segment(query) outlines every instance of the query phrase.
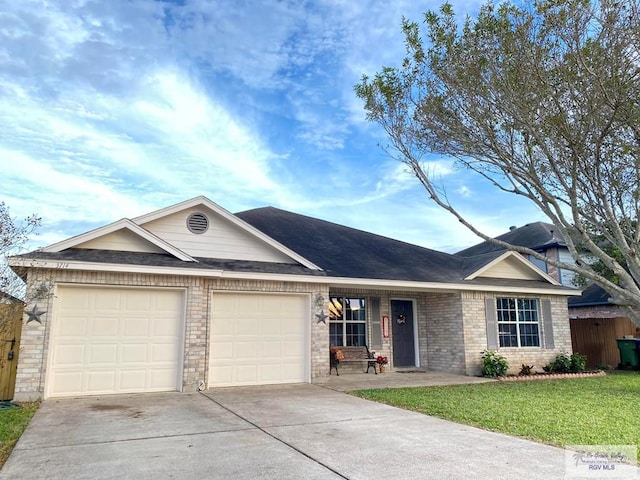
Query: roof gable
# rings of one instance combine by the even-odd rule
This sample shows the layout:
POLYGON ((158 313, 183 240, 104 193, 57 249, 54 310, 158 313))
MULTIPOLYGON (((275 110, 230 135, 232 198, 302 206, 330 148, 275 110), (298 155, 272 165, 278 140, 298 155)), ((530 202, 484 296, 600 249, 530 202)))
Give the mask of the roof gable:
MULTIPOLYGON (((475 257, 476 262, 473 268, 475 269, 465 277, 465 280, 473 280, 477 278, 487 278, 506 279, 523 280, 546 281, 554 285, 560 285, 558 282, 527 260, 521 255, 515 252, 508 251, 500 254, 495 253, 486 255, 478 261, 478 257, 475 257)), ((468 260, 474 260, 473 256, 472 258, 468 260)))
POLYGON ((194 257, 282 263, 299 263, 313 270, 319 270, 319 267, 298 253, 290 249, 203 196, 199 196, 187 201, 132 219, 135 223, 194 257), (202 233, 192 233, 186 224, 191 214, 202 214, 208 220, 208 228, 202 233))
POLYGON ((134 248, 134 250, 124 250, 130 251, 154 253, 161 252, 167 253, 184 261, 195 262, 196 260, 178 248, 166 242, 152 233, 137 225, 128 219, 122 219, 113 223, 70 238, 44 248, 42 252, 59 252, 71 248, 78 248, 91 249, 97 247, 104 250, 118 250, 118 245, 124 248, 134 248))
POLYGON ((164 249, 144 238, 137 233, 127 228, 123 228, 96 238, 88 240, 77 245, 73 248, 85 249, 106 250, 110 250, 132 252, 157 253, 167 253, 164 249))

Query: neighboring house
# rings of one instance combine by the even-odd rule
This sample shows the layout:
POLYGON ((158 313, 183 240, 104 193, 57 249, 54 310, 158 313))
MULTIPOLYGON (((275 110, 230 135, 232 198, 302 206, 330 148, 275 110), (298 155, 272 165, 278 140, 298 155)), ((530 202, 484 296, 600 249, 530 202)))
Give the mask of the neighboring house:
MULTIPOLYGON (((640 336, 636 326, 626 316, 621 307, 608 303, 609 295, 600 287, 594 284, 587 287, 580 296, 568 297, 568 309, 570 321, 573 351, 587 355, 587 367, 594 368, 605 366, 616 367, 620 359, 616 339, 628 335, 640 336)), ((517 228, 511 226, 510 231, 496 238, 515 245, 531 248, 549 258, 569 263, 573 261, 562 235, 552 223, 536 222, 517 228)), ((575 274, 569 270, 556 268, 530 256, 529 260, 563 285, 573 287, 575 274)), ((464 257, 492 252, 505 251, 500 247, 489 242, 483 242, 456 253, 457 256, 464 257)))
POLYGON ((204 197, 198 197, 133 219, 124 219, 31 253, 11 258, 10 265, 27 283, 27 291, 48 290, 50 294, 38 304, 29 303, 30 321, 24 325, 15 399, 174 390, 183 391, 224 386, 311 382, 329 375, 329 345, 365 345, 390 358, 390 368, 423 368, 472 375, 481 373, 481 350, 498 347, 516 370, 521 363, 544 364, 571 347, 566 297, 576 293, 512 252, 495 252, 465 259, 309 217, 269 207, 232 214, 204 197))
POLYGON ((570 297, 568 303, 573 347, 575 351, 587 355, 587 367, 592 368, 616 368, 620 361, 620 353, 615 340, 627 336, 640 337, 640 330, 626 315, 622 308, 609 302, 609 294, 596 284, 592 284, 584 290, 580 297, 570 297))

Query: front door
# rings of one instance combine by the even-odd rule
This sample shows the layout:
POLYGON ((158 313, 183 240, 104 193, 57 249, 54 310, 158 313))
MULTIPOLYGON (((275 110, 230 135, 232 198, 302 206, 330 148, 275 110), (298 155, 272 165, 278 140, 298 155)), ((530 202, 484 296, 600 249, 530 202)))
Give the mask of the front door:
POLYGON ((409 300, 391 300, 391 317, 393 345, 393 355, 394 367, 407 367, 416 366, 415 359, 414 323, 413 302, 409 300))

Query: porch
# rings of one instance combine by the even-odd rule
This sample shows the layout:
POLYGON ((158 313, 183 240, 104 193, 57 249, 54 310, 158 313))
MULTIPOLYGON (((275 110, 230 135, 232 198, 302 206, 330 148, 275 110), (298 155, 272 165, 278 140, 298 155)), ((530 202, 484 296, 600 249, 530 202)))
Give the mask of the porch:
POLYGON ((314 384, 320 385, 333 390, 343 392, 357 390, 383 388, 396 388, 450 385, 459 384, 483 383, 495 381, 494 379, 453 374, 444 372, 411 369, 411 371, 396 370, 392 371, 387 370, 382 374, 375 375, 371 373, 343 373, 339 376, 333 375, 315 380, 314 384))

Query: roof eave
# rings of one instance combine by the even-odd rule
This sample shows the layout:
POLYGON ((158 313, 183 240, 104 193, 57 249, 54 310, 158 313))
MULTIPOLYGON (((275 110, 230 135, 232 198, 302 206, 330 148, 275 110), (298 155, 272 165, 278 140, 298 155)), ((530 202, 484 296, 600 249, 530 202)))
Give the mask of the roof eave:
POLYGON ((370 289, 380 289, 414 291, 468 291, 501 292, 566 296, 577 296, 582 293, 578 290, 566 289, 555 286, 545 287, 533 286, 485 284, 475 284, 463 282, 450 282, 452 283, 422 281, 337 277, 297 274, 241 272, 217 269, 137 265, 72 261, 51 260, 21 257, 10 257, 9 264, 13 267, 50 269, 131 273, 143 273, 157 275, 192 276, 214 278, 247 279, 323 284, 335 287, 344 287, 370 289))

